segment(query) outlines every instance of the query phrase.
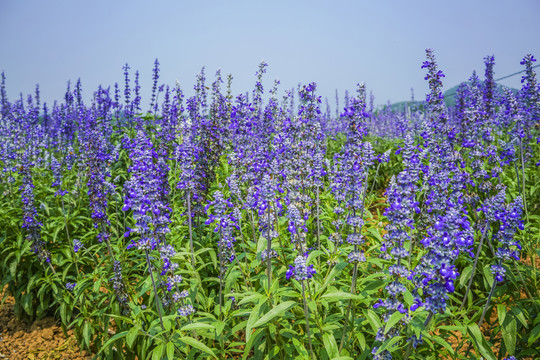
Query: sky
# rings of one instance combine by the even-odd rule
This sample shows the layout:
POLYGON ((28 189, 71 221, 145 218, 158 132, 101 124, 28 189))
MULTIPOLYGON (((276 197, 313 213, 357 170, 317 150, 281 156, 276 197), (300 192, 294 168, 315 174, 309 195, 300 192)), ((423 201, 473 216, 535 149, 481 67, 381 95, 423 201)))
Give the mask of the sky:
MULTIPOLYGON (((156 57, 160 63, 160 83, 172 86, 178 81, 187 96, 192 96, 197 73, 205 66, 208 86, 213 82, 216 70, 221 69, 223 76, 233 74, 233 94, 253 91, 257 67, 263 59, 269 66, 263 80, 264 90, 269 91, 275 79, 280 80, 280 94, 298 84, 317 82, 319 96, 327 99, 335 112, 335 92, 337 88, 342 106, 344 90, 354 93, 357 83, 364 82, 375 97, 375 104, 410 100, 412 87, 417 100, 424 99, 428 89, 423 64, 426 48, 433 48, 440 69, 447 75, 442 84, 448 89, 468 79, 474 69, 483 79, 485 55, 495 55, 495 79, 523 70, 520 60, 529 52, 540 59, 540 0, 459 0, 449 1, 427 0, 350 0, 272 0, 185 1, 181 0, 127 1, 96 0, 90 1, 56 0, 0 0, 0 70, 5 72, 8 97, 12 100, 21 94, 30 94, 39 83, 42 99, 50 104, 56 99, 63 99, 67 82, 81 79, 84 98, 88 100, 99 85, 112 87, 116 81, 123 88, 123 65, 128 63, 132 72, 140 70, 143 104, 150 103, 153 64, 156 57)), ((520 75, 501 81, 504 86, 520 87, 520 75)))

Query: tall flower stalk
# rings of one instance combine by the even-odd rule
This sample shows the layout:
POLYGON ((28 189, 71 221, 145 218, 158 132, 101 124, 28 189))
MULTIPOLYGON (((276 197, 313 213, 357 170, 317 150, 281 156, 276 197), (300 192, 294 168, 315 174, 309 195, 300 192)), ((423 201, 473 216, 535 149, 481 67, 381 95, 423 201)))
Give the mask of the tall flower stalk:
POLYGON ((308 279, 312 278, 316 271, 313 267, 313 265, 306 265, 307 259, 306 254, 301 253, 296 257, 294 261, 294 265, 289 265, 289 268, 286 273, 286 279, 289 280, 292 276, 301 283, 302 289, 303 304, 304 310, 306 333, 308 337, 308 341, 310 353, 313 358, 316 359, 313 349, 311 338, 311 333, 309 321, 309 310, 307 305, 305 283, 308 279))
POLYGON ((127 237, 133 233, 137 235, 132 241, 128 248, 135 248, 144 252, 154 292, 156 307, 160 318, 160 322, 163 329, 162 308, 160 299, 153 273, 154 269, 150 257, 150 251, 154 250, 160 245, 165 245, 165 234, 169 232, 168 226, 170 209, 168 204, 164 203, 161 189, 166 181, 160 169, 159 157, 151 141, 140 127, 134 140, 128 140, 126 145, 131 151, 132 164, 129 169, 132 177, 124 184, 125 200, 123 210, 133 210, 133 217, 136 225, 125 233, 127 237))

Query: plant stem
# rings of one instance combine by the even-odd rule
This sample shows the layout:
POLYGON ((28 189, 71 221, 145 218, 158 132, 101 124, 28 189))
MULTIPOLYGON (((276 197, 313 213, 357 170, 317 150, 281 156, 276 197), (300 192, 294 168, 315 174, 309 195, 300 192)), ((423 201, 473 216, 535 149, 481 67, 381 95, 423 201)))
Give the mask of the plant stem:
POLYGON ((271 239, 270 226, 270 205, 266 208, 268 209, 267 214, 267 255, 266 253, 267 261, 267 265, 268 287, 268 291, 270 294, 271 282, 272 278, 271 259, 271 249, 272 243, 271 239))
POLYGON ((64 204, 63 196, 61 196, 62 211, 64 219, 65 226, 67 238, 69 243, 71 244, 70 236, 67 221, 66 214, 64 204))
MULTIPOLYGON (((525 189, 525 170, 523 150, 523 145, 521 137, 520 139, 520 155, 521 159, 522 177, 522 190, 521 194, 525 211, 528 226, 530 224, 527 205, 525 189)), ((530 244, 528 247, 529 249, 529 255, 531 258, 532 267, 534 271, 533 274, 535 286, 536 288, 536 254, 533 248, 537 248, 538 240, 535 240, 535 245, 532 249, 530 244)))
POLYGON ((191 262, 194 272, 195 270, 195 262, 194 253, 193 238, 192 223, 191 202, 190 193, 188 190, 187 194, 187 198, 188 218, 189 238, 190 244, 191 258, 191 262))
POLYGON ((306 298, 305 293, 305 287, 304 280, 301 281, 302 285, 302 292, 304 307, 304 313, 306 321, 306 331, 308 338, 309 347, 311 356, 314 359, 316 359, 315 355, 314 355, 312 346, 310 329, 309 320, 309 310, 308 310, 306 298))
POLYGON ((317 239, 317 249, 320 250, 320 211, 319 186, 316 186, 316 217, 317 221, 316 226, 317 224, 317 235, 316 233, 317 239))
POLYGON ((155 301, 160 320, 160 324, 163 331, 165 331, 162 315, 161 306, 161 302, 158 294, 157 289, 153 275, 152 267, 150 261, 148 249, 145 249, 145 253, 147 264, 151 279, 154 291, 155 301))
POLYGON ((523 151, 523 145, 521 137, 520 140, 520 155, 521 159, 522 175, 522 195, 524 206, 527 222, 529 225, 529 220, 528 211, 525 193, 525 169, 523 151))
MULTIPOLYGON (((220 267, 219 274, 219 317, 220 321, 223 321, 223 310, 222 312, 223 302, 222 296, 223 288, 223 278, 225 274, 225 272, 223 268, 223 256, 222 245, 223 247, 222 236, 221 225, 220 223, 219 239, 219 243, 218 247, 220 267)), ((220 334, 220 344, 223 349, 223 330, 220 334)))
MULTIPOLYGON (((514 264, 517 272, 525 290, 530 300, 531 299, 536 310, 538 313, 538 307, 532 295, 529 290, 523 277, 520 270, 519 270, 517 261, 514 261, 514 264)), ((535 292, 537 292, 536 288, 535 287, 535 292)))
POLYGON ((245 271, 246 271, 248 267, 247 258, 247 248, 245 243, 244 238, 242 227, 241 219, 238 219, 239 223, 240 233, 241 237, 244 256, 244 269, 242 269, 242 267, 239 261, 238 265, 243 275, 244 279, 245 282, 248 287, 252 288, 252 285, 250 281, 249 283, 246 274, 245 276, 245 271))
MULTIPOLYGON (((349 321, 349 314, 351 309, 352 303, 352 299, 349 299, 345 317, 344 326, 341 340, 339 350, 340 352, 344 346, 347 326, 347 322, 349 321)), ((363 190, 362 201, 360 213, 360 216, 363 218, 365 199, 367 191, 367 185, 369 170, 368 168, 365 175, 365 180, 363 190)), ((356 282, 358 266, 358 262, 355 260, 353 271, 353 275, 351 285, 351 293, 355 295, 356 289, 356 282)), ((358 246, 356 243, 354 246, 354 252, 358 251, 358 246)), ((356 216, 356 208, 353 207, 353 216, 356 216)), ((357 233, 356 227, 354 227, 354 233, 357 233)), ((354 202, 355 195, 353 192, 353 204, 354 202)), ((354 321, 351 325, 351 329, 354 323, 354 321)), ((359 230, 361 232, 361 226, 359 230)))
POLYGON ((488 228, 490 224, 491 223, 487 222, 482 232, 482 234, 480 242, 478 246, 474 261, 472 271, 471 269, 471 274, 467 288, 461 305, 458 311, 462 310, 467 301, 468 294, 470 290, 473 280, 474 275, 474 271, 475 271, 482 246, 486 233, 487 235, 488 228))
POLYGON ((373 192, 375 184, 378 174, 379 169, 381 165, 381 163, 379 163, 377 167, 375 177, 374 177, 371 189, 371 192, 373 192))
POLYGON ((522 196, 522 192, 520 184, 521 183, 519 173, 517 162, 517 161, 518 160, 514 161, 516 175, 517 179, 518 189, 519 195, 522 196))
MULTIPOLYGON (((341 341, 340 340, 339 353, 342 350, 345 343, 346 336, 347 332, 347 324, 349 320, 349 315, 352 305, 352 299, 349 299, 348 304, 346 311, 344 324, 343 327, 343 331, 341 341)), ((356 279, 358 263, 356 262, 355 262, 353 270, 353 276, 351 286, 351 293, 355 294, 356 284, 356 279)), ((357 245, 355 245, 355 252, 357 249, 357 245)), ((352 324, 351 327, 352 329, 352 324)))
MULTIPOLYGON (((409 341, 409 343, 406 351, 404 355, 403 360, 407 360, 410 355, 412 348, 412 342, 409 341)), ((431 320, 433 316, 433 313, 430 312, 427 317, 424 323, 424 328, 426 328, 427 330, 428 325, 431 320)))
POLYGON ((250 210, 251 223, 253 238, 253 240, 256 246, 257 243, 256 238, 256 236, 254 222, 254 217, 253 212, 254 211, 250 210))
MULTIPOLYGON (((493 278, 493 283, 490 290, 487 300, 486 304, 482 313, 480 319, 478 323, 478 327, 480 328, 483 322, 486 313, 490 303, 492 297, 496 286, 497 284, 497 280, 493 278)), ((469 345, 466 351, 466 355, 465 356, 467 357, 470 351, 472 342, 469 342, 469 345)), ((499 265, 501 265, 501 262, 499 262, 499 265)))

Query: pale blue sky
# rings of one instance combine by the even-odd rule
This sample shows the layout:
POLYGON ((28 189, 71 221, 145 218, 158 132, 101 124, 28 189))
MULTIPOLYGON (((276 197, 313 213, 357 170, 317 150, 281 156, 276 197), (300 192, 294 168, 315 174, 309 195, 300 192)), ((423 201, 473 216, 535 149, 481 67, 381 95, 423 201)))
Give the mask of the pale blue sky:
MULTIPOLYGON (((342 97, 345 88, 354 91, 357 82, 365 82, 369 92, 373 91, 377 104, 410 99, 410 87, 415 89, 417 99, 424 98, 427 88, 421 64, 425 57, 425 48, 433 47, 440 67, 445 73, 444 85, 447 89, 468 78, 475 68, 483 78, 483 57, 495 54, 495 78, 501 77, 522 69, 519 62, 527 52, 540 59, 540 1, 467 0, 445 1, 428 0, 416 1, 395 0, 347 1, 334 0, 214 1, 206 0, 192 1, 36 0, 0 0, 0 69, 6 72, 8 94, 11 100, 21 92, 28 94, 39 82, 43 98, 49 103, 54 99, 62 99, 67 81, 81 78, 86 99, 99 85, 112 86, 116 81, 123 86, 122 64, 126 63, 141 73, 143 104, 149 103, 153 62, 157 57, 161 64, 160 82, 173 86, 178 78, 187 95, 191 94, 196 75, 202 66, 206 66, 208 83, 212 82, 215 71, 220 67, 224 75, 232 73, 234 77, 233 90, 238 93, 252 90, 259 61, 263 59, 270 64, 263 84, 268 91, 277 77, 282 83, 280 91, 300 83, 317 82, 320 95, 327 96, 334 112, 334 92, 337 87, 342 97)), ((502 81, 504 85, 520 87, 520 76, 502 81)))

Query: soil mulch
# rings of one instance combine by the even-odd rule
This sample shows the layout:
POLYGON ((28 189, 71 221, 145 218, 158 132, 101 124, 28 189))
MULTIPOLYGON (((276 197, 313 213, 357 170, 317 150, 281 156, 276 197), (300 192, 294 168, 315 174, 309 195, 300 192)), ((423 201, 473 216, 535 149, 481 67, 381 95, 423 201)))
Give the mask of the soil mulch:
MULTIPOLYGON (((53 317, 48 317, 38 320, 31 324, 28 324, 15 318, 13 309, 14 305, 14 301, 13 297, 8 297, 5 303, 0 305, 0 360, 43 360, 55 359, 64 360, 89 360, 93 357, 86 352, 80 350, 72 331, 68 331, 68 337, 66 337, 58 322, 53 317)), ((0 299, 2 295, 0 291, 0 299)))

